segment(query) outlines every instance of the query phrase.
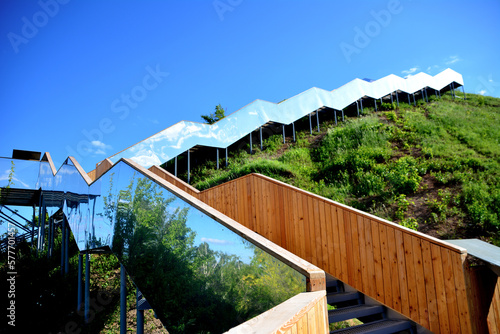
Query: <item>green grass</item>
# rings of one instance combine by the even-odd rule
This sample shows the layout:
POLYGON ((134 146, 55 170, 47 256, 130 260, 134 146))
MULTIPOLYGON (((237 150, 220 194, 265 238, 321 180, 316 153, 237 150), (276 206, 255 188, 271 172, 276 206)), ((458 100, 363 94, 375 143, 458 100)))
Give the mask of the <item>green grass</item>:
POLYGON ((228 168, 215 170, 214 163, 208 163, 197 168, 192 174, 193 185, 201 190, 253 172, 260 173, 326 197, 355 207, 443 239, 456 238, 479 238, 500 245, 500 117, 500 99, 470 94, 465 101, 459 97, 453 100, 450 94, 444 94, 441 100, 431 96, 429 103, 419 103, 414 107, 402 103, 398 109, 392 104, 383 105, 383 111, 375 111, 365 108, 363 118, 348 118, 336 126, 330 123, 322 124, 322 132, 310 135, 308 131, 297 132, 297 142, 284 144, 280 135, 273 136, 265 141, 263 150, 258 149, 251 155, 242 151, 230 156, 228 168))

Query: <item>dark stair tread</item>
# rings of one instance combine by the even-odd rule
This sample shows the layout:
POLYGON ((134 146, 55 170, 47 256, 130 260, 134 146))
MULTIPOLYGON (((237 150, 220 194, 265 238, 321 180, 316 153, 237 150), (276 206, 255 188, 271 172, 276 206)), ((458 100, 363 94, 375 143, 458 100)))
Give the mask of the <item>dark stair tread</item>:
POLYGON ((379 334, 383 334, 396 333, 400 331, 407 330, 412 328, 412 324, 410 321, 402 320, 380 320, 344 329, 335 330, 330 332, 330 334, 379 334))
POLYGON ((330 293, 327 294, 327 302, 328 304, 332 304, 351 300, 355 300, 359 298, 360 297, 360 293, 356 291, 352 291, 348 292, 330 293))
POLYGON ((357 305, 355 306, 345 307, 333 310, 328 311, 329 322, 333 323, 350 319, 359 318, 372 315, 384 313, 384 308, 380 305, 357 305))

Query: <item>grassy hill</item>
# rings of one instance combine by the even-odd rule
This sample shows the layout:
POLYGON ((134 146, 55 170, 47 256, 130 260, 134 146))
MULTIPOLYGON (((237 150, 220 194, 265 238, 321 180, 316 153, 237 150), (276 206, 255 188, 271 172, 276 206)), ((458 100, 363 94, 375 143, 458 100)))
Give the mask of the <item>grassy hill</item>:
POLYGON ((321 131, 310 134, 308 129, 298 132, 295 144, 290 137, 284 145, 280 134, 266 138, 262 152, 259 145, 253 145, 253 155, 241 150, 229 158, 229 167, 216 170, 214 161, 208 161, 194 169, 191 175, 192 185, 201 190, 253 172, 258 172, 276 179, 442 239, 467 238, 479 238, 500 246, 500 99, 471 94, 464 100, 462 94, 453 100, 450 94, 445 94, 440 100, 431 95, 429 103, 419 102, 416 107, 402 103, 398 109, 394 104, 383 104, 377 113, 367 107, 361 118, 349 118, 335 126, 334 119, 321 123, 321 131))

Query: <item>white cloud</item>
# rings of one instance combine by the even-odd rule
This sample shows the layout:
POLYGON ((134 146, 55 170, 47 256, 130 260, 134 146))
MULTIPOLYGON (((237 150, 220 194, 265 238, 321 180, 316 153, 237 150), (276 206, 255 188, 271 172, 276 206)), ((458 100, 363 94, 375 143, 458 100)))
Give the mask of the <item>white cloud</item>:
POLYGON ((90 153, 97 155, 105 155, 107 150, 111 149, 112 147, 100 141, 96 140, 91 142, 92 147, 90 153))
POLYGON ((233 244, 233 242, 226 240, 222 240, 210 238, 201 237, 201 241, 204 242, 221 245, 229 245, 233 244))
POLYGON ((450 65, 455 63, 459 61, 461 61, 461 59, 457 56, 456 55, 452 56, 448 57, 448 58, 445 62, 446 65, 450 65))
POLYGON ((401 72, 404 76, 405 74, 404 78, 407 78, 412 76, 414 72, 415 73, 419 68, 417 67, 413 67, 408 70, 404 70, 401 72))
POLYGON ((483 95, 484 95, 488 92, 487 91, 483 89, 484 90, 479 91, 478 94, 483 95))

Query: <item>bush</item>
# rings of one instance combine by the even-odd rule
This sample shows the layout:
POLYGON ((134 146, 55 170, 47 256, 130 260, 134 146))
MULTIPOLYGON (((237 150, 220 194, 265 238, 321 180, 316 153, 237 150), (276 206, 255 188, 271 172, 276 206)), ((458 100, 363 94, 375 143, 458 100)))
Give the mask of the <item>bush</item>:
POLYGON ((387 179, 394 189, 394 193, 399 194, 409 194, 413 193, 417 191, 422 178, 418 173, 417 163, 415 159, 411 156, 407 156, 401 158, 394 163, 390 167, 390 171, 387 176, 387 179))

